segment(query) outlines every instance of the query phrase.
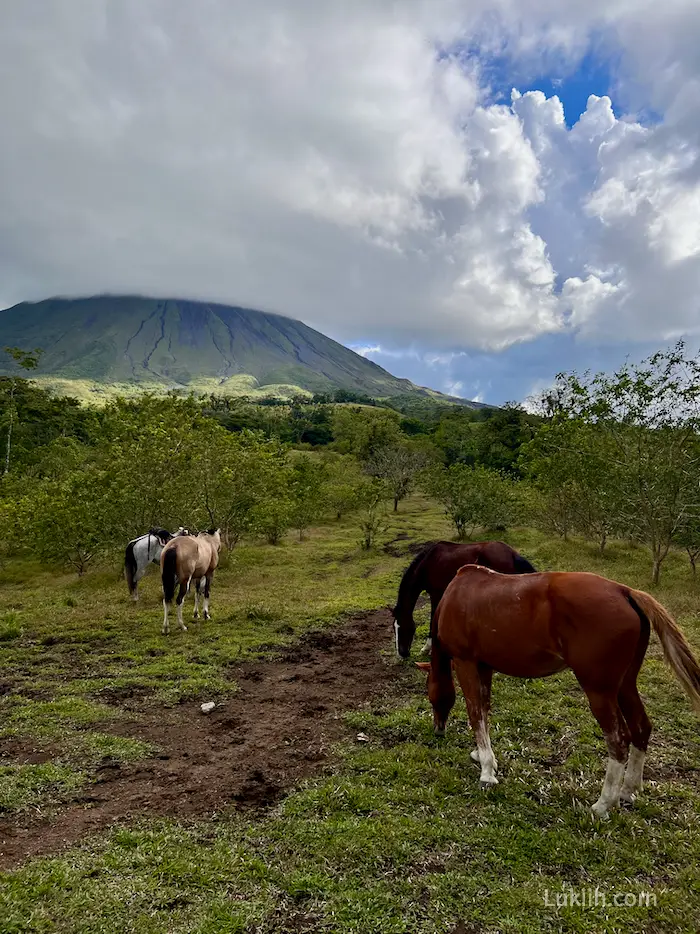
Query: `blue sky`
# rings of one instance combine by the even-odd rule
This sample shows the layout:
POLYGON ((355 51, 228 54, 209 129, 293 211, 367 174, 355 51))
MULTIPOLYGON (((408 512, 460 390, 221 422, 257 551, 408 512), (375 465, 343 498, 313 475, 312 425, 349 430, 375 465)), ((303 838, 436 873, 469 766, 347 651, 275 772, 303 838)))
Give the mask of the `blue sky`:
POLYGON ((573 335, 547 335, 534 341, 516 345, 498 353, 467 351, 455 354, 451 360, 441 359, 434 362, 416 349, 384 353, 374 350, 367 352, 367 345, 354 345, 354 349, 397 376, 410 379, 414 382, 466 398, 497 405, 509 402, 521 402, 547 388, 559 372, 590 370, 594 372, 614 370, 626 362, 638 362, 660 348, 655 342, 600 344, 580 344, 573 335))
POLYGON ((493 0, 488 9, 458 0, 408 0, 404 3, 305 4, 276 0, 249 7, 222 2, 180 5, 175 16, 158 0, 116 5, 106 0, 79 7, 39 0, 35 16, 22 4, 7 4, 0 39, 0 122, 4 130, 0 179, 0 307, 49 297, 117 293, 210 300, 290 315, 364 352, 387 369, 421 384, 494 403, 523 399, 563 369, 610 368, 686 337, 692 349, 700 338, 700 2, 684 0, 662 5, 640 0, 493 0))

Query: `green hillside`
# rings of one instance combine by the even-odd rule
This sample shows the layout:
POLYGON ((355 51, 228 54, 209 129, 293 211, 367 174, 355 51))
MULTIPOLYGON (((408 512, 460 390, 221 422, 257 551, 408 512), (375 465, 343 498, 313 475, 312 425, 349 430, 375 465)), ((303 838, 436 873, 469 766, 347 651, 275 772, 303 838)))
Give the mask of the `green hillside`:
MULTIPOLYGON (((414 386, 410 381, 394 377, 384 369, 295 319, 253 310, 210 303, 131 296, 102 296, 76 299, 51 299, 35 303, 21 303, 0 313, 0 344, 44 349, 37 377, 60 388, 81 387, 86 391, 105 386, 160 389, 187 388, 197 391, 232 392, 268 390, 286 394, 298 388, 315 393, 343 387, 383 398, 412 391, 434 396, 434 392, 414 386)), ((0 362, 0 374, 13 372, 10 360, 0 362)))

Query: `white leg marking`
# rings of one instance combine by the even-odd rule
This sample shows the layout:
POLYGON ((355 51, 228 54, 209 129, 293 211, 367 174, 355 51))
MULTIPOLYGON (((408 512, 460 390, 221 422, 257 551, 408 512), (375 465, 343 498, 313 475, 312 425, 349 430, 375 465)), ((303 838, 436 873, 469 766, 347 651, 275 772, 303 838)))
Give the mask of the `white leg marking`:
POLYGON ((623 783, 620 794, 620 799, 627 803, 633 803, 636 797, 636 794, 642 790, 642 783, 643 771, 646 755, 643 751, 631 745, 623 783))
POLYGON ((203 599, 204 603, 204 611, 203 615, 205 620, 210 620, 211 618, 209 611, 209 597, 205 594, 203 599))
POLYGON ((179 604, 177 607, 177 615, 178 621, 182 631, 187 631, 187 628, 183 620, 183 605, 179 604))
POLYGON ((482 720, 476 733, 477 751, 481 765, 481 770, 480 781, 483 786, 490 786, 498 784, 498 780, 495 775, 496 768, 497 764, 492 749, 488 730, 484 721, 482 720))
POLYGON ((395 642, 395 646, 397 655, 399 655, 399 625, 397 620, 394 621, 395 642))
POLYGON ((609 757, 603 786, 600 797, 591 809, 594 815, 603 819, 607 818, 610 808, 618 805, 625 771, 625 763, 621 762, 609 757))
POLYGON ((420 654, 428 655, 431 653, 432 647, 432 639, 429 637, 426 641, 420 654))
POLYGON ((167 635, 169 631, 168 605, 164 598, 163 602, 164 610, 164 619, 162 627, 162 634, 167 635))
POLYGON ((470 757, 475 763, 480 764, 481 760, 478 748, 474 748, 470 753, 470 757))

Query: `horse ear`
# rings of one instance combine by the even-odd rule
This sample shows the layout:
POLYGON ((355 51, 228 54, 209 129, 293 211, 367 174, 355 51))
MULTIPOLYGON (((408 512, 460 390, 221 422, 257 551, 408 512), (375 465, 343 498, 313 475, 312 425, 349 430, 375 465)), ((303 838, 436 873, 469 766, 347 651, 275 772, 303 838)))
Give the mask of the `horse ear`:
POLYGON ((415 662, 416 667, 421 670, 426 671, 430 671, 431 667, 431 662, 415 662))

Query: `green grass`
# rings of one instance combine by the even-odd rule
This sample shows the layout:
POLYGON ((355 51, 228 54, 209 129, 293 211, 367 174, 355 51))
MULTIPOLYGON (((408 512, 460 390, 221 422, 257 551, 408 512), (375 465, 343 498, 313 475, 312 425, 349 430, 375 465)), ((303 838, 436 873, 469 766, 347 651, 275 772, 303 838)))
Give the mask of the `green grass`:
MULTIPOLYGON (((444 741, 434 739, 422 673, 414 672, 415 690, 398 702, 380 694, 372 707, 347 714, 349 726, 368 735, 370 742, 340 748, 337 771, 302 784, 268 815, 252 820, 236 814, 187 826, 171 821, 134 822, 89 840, 58 857, 34 861, 0 880, 0 915, 8 932, 261 932, 299 931, 428 934, 451 931, 459 920, 476 932, 694 932, 700 931, 700 764, 698 722, 653 641, 639 684, 654 724, 645 789, 635 809, 615 813, 607 823, 594 823, 588 812, 603 779, 604 746, 583 694, 569 673, 530 683, 495 676, 492 736, 501 783, 487 795, 480 791, 463 704, 458 702, 444 741), (652 907, 555 907, 556 894, 597 888, 610 900, 617 893, 653 893, 652 907)), ((108 733, 113 716, 138 718, 141 708, 217 697, 236 689, 230 678, 238 659, 263 655, 311 626, 332 624, 346 613, 392 603, 410 542, 451 536, 437 510, 415 497, 390 522, 391 551, 360 552, 351 520, 315 529, 302 544, 290 538, 277 548, 251 543, 236 550, 217 576, 212 592, 213 622, 161 637, 157 577, 149 575, 140 606, 131 606, 112 572, 93 573, 81 581, 53 575, 25 563, 6 576, 2 592, 16 634, 0 641, 1 678, 14 686, 0 708, 5 731, 61 742, 53 768, 70 762, 70 772, 26 772, 9 793, 12 808, 46 806, 58 800, 77 774, 90 781, 90 763, 102 755, 138 758, 150 751, 108 733)), ((602 558, 591 544, 554 540, 531 530, 515 530, 506 538, 542 569, 588 569, 649 591, 650 564, 645 551, 614 542, 602 558)), ((655 594, 675 615, 700 655, 700 595, 683 555, 672 554, 655 594)), ((426 609, 420 610, 416 650, 427 627, 426 609)))
POLYGON ((69 799, 80 788, 85 784, 87 778, 85 774, 70 767, 52 762, 39 764, 0 765, 0 816, 12 812, 20 812, 30 810, 41 810, 69 799))

